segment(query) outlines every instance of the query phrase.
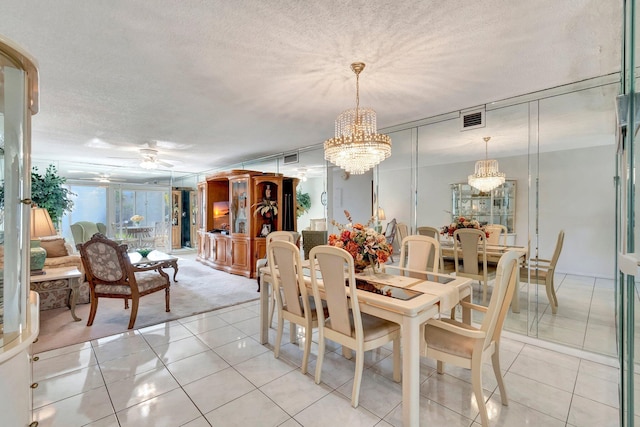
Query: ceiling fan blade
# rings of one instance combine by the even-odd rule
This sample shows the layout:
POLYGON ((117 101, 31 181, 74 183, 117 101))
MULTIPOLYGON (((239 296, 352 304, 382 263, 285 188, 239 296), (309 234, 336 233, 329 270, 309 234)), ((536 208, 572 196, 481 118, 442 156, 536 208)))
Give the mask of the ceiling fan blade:
POLYGON ((174 166, 173 164, 166 162, 165 162, 161 160, 156 160, 156 163, 164 167, 169 168, 173 168, 174 166))

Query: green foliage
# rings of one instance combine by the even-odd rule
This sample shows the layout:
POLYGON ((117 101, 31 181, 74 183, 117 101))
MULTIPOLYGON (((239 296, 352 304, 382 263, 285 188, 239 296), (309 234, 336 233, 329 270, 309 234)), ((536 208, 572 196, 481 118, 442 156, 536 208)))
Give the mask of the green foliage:
POLYGON ((71 212, 73 206, 73 202, 70 197, 76 195, 64 186, 67 179, 58 175, 57 168, 53 165, 49 165, 44 174, 40 174, 37 167, 32 167, 31 180, 31 198, 35 204, 39 207, 47 209, 54 224, 57 227, 65 212, 71 212))
POLYGON ((302 193, 298 189, 296 196, 297 201, 297 205, 296 216, 299 217, 305 213, 308 212, 311 206, 311 199, 309 193, 302 193))

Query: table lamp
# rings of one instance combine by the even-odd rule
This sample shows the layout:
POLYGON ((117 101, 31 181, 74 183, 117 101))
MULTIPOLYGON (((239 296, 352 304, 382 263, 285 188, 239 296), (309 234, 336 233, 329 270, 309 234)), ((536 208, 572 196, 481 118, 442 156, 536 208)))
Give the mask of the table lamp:
POLYGON ((43 274, 45 273, 43 269, 47 253, 45 249, 40 246, 40 237, 52 236, 57 234, 47 209, 35 207, 31 209, 31 230, 30 253, 30 271, 31 275, 43 274))
POLYGON ((381 221, 382 221, 386 220, 386 216, 383 208, 379 207, 378 206, 377 213, 377 220, 376 231, 379 233, 383 232, 382 231, 382 225, 381 221))

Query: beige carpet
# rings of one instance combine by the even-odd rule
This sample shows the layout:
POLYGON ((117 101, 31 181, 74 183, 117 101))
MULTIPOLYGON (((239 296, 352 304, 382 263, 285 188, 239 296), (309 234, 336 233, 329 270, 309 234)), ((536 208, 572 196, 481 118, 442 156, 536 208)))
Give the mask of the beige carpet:
MULTIPOLYGON (((178 256, 179 270, 176 283, 171 284, 171 312, 167 313, 164 309, 164 292, 157 292, 141 298, 138 314, 134 328, 136 329, 224 307, 258 299, 257 280, 229 274, 209 268, 195 261, 193 255, 178 256)), ((125 310, 123 300, 107 299, 100 299, 96 317, 91 327, 86 326, 89 312, 89 304, 80 304, 76 306, 76 315, 83 320, 74 322, 68 308, 40 311, 40 336, 33 349, 35 353, 83 342, 127 331, 130 310, 125 310)))

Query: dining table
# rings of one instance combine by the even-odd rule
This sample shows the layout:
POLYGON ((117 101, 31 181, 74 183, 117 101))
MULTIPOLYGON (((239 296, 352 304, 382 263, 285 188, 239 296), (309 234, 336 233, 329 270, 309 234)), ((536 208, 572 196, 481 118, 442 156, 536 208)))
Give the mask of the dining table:
MULTIPOLYGON (((441 313, 448 313, 463 299, 470 300, 472 291, 471 279, 446 275, 423 272, 424 277, 412 277, 411 271, 401 269, 397 275, 386 272, 368 272, 356 274, 356 281, 365 285, 357 288, 360 311, 398 324, 401 328, 402 350, 402 415, 404 426, 419 426, 420 382, 420 362, 422 341, 421 332, 421 325, 431 318, 437 317, 441 313)), ((272 281, 270 267, 264 267, 259 271, 262 285, 260 299, 260 343, 268 344, 268 319, 269 291, 272 281)), ((311 280, 308 259, 302 263, 306 286, 311 289, 311 280)), ((318 283, 321 295, 323 292, 322 282, 319 278, 318 283)))
MULTIPOLYGON (((525 265, 528 254, 528 248, 523 246, 495 245, 486 244, 486 252, 487 262, 489 262, 497 264, 502 256, 509 250, 513 250, 517 252, 519 256, 518 261, 520 265, 525 265)), ((441 256, 445 259, 454 259, 454 244, 452 240, 440 241, 441 256)), ((513 313, 520 313, 518 293, 517 291, 511 301, 511 309, 513 313)), ((482 251, 479 246, 478 257, 480 263, 482 260, 482 251)), ((516 292, 519 288, 519 273, 516 277, 516 292)), ((458 249, 458 255, 461 260, 462 254, 461 249, 458 249)))

